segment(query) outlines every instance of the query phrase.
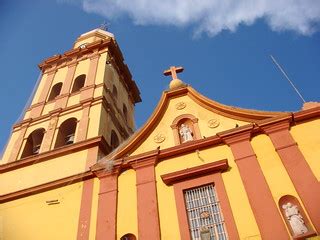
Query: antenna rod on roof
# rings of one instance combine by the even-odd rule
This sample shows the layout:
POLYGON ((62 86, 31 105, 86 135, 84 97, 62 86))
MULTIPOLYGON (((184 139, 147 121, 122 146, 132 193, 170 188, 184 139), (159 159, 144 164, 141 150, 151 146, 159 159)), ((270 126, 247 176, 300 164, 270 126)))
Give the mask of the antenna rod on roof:
POLYGON ((306 102, 305 100, 300 93, 293 83, 289 78, 285 71, 283 69, 280 65, 272 55, 270 55, 271 58, 273 62, 279 69, 283 74, 285 77, 289 82, 299 96, 302 100, 304 104, 306 102))

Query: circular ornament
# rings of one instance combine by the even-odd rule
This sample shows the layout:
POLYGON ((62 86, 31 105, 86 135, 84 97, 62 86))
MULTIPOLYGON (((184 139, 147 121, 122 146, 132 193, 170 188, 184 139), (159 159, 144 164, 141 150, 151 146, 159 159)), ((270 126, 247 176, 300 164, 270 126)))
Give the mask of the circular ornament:
POLYGON ((186 103, 184 102, 181 102, 177 103, 175 107, 176 107, 177 110, 181 110, 185 108, 186 107, 186 103))
POLYGON ((214 119, 210 119, 208 122, 208 127, 210 128, 214 128, 218 127, 220 123, 219 120, 220 119, 215 118, 214 119))
POLYGON ((162 143, 166 138, 164 134, 160 133, 159 133, 155 135, 154 138, 154 142, 158 143, 162 143))

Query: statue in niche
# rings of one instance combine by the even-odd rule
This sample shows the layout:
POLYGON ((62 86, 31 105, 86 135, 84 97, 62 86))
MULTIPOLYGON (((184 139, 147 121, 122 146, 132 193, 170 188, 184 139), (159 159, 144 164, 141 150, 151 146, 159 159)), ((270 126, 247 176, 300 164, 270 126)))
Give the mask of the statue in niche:
POLYGON ((181 124, 181 126, 179 132, 182 139, 182 143, 193 140, 193 134, 190 128, 186 125, 185 124, 181 124))
POLYGON ((297 206, 292 204, 289 202, 286 204, 282 205, 282 208, 285 210, 285 214, 288 220, 293 231, 294 235, 299 235, 308 232, 308 230, 304 222, 303 218, 299 212, 298 208, 297 206))

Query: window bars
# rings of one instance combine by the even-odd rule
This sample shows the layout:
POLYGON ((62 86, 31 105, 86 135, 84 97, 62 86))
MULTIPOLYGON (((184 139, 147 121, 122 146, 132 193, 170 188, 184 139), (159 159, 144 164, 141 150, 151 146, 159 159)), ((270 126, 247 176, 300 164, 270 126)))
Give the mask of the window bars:
POLYGON ((206 185, 203 186, 187 190, 184 193, 185 200, 187 211, 188 218, 189 222, 189 228, 192 240, 228 240, 228 237, 225 228, 224 220, 221 212, 220 205, 218 198, 213 185, 206 185))

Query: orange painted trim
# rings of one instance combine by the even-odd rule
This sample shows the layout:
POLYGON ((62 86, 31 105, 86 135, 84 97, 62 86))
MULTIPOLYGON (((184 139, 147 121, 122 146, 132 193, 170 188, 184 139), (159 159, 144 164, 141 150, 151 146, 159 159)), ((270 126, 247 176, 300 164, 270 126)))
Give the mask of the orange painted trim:
POLYGON ((308 120, 319 117, 320 115, 320 107, 315 107, 310 109, 301 111, 294 113, 293 114, 293 118, 295 122, 299 123, 299 122, 308 120))
POLYGON ((47 183, 43 184, 33 187, 25 189, 15 192, 3 195, 0 196, 0 203, 3 203, 26 197, 40 193, 54 189, 67 186, 68 185, 89 179, 93 178, 94 177, 93 173, 88 171, 83 173, 78 174, 64 178, 60 179, 47 183))
POLYGON ((138 238, 141 240, 161 240, 160 225, 158 207, 157 192, 156 185, 155 166, 157 162, 157 154, 142 161, 132 162, 133 167, 136 172, 137 201, 138 223, 138 238))
POLYGON ((103 240, 107 239, 113 240, 117 239, 116 232, 117 234, 117 209, 118 187, 118 179, 119 169, 114 168, 112 172, 102 171, 94 173, 99 177, 100 183, 100 187, 98 201, 98 208, 96 232, 96 240, 103 240))
POLYGON ((197 177, 209 174, 213 172, 219 172, 226 171, 229 167, 227 159, 223 159, 223 160, 216 161, 211 163, 205 164, 199 166, 186 169, 167 174, 161 175, 161 177, 163 181, 166 185, 171 185, 177 182, 183 181, 183 180, 197 177))
POLYGON ((318 181, 304 157, 297 144, 293 138, 289 131, 289 124, 285 122, 282 124, 282 128, 277 128, 277 129, 265 127, 264 129, 266 133, 270 138, 285 168, 302 201, 309 216, 318 233, 320 233, 320 210, 319 206, 320 200, 320 189, 318 181))
POLYGON ((0 173, 4 173, 10 171, 20 168, 26 167, 31 165, 40 163, 62 155, 64 155, 97 146, 105 153, 111 152, 110 151, 110 147, 106 141, 103 136, 99 136, 90 139, 79 142, 49 151, 28 157, 25 158, 18 161, 11 162, 6 164, 0 165, 0 173))
POLYGON ((83 182, 82 196, 81 199, 80 213, 78 225, 77 240, 89 240, 90 224, 91 211, 92 203, 93 191, 94 183, 94 179, 89 179, 83 182))
MULTIPOLYGON (((203 96, 190 87, 184 87, 174 90, 168 91, 164 91, 158 104, 154 111, 143 127, 134 136, 129 143, 122 147, 114 156, 116 158, 121 158, 121 157, 131 153, 145 140, 157 125, 162 118, 168 106, 170 99, 176 98, 182 96, 187 95, 191 97, 197 101, 201 106, 205 107, 209 110, 227 116, 232 118, 251 122, 255 122, 259 120, 266 119, 272 119, 275 117, 281 117, 290 115, 290 113, 283 113, 256 111, 237 108, 224 105, 213 101, 203 96)), ((240 129, 236 128, 231 130, 234 134, 240 129)), ((248 126, 254 126, 249 124, 248 126)))
POLYGON ((173 183, 178 218, 180 234, 180 238, 184 240, 191 240, 189 229, 189 224, 186 209, 184 197, 184 190, 197 187, 208 184, 214 184, 216 191, 220 201, 222 211, 221 211, 224 218, 227 234, 228 232, 229 239, 239 239, 238 231, 237 230, 229 201, 220 172, 213 174, 205 175, 200 177, 194 178, 185 179, 184 181, 173 183))
POLYGON ((127 66, 124 61, 121 51, 118 45, 112 38, 107 38, 109 39, 100 40, 87 44, 85 48, 72 49, 68 51, 61 55, 57 55, 47 59, 38 65, 40 69, 44 72, 49 69, 54 67, 54 65, 58 63, 63 63, 68 64, 69 62, 73 62, 75 58, 79 61, 89 57, 92 53, 98 51, 98 53, 107 49, 111 56, 117 67, 116 70, 120 72, 119 76, 123 76, 124 83, 129 92, 131 92, 133 99, 134 103, 141 102, 140 92, 135 82, 132 78, 131 74, 127 66))
POLYGON ((288 239, 289 235, 277 207, 277 205, 274 201, 273 197, 262 171, 255 154, 249 141, 251 129, 250 128, 246 131, 242 131, 241 134, 235 135, 234 138, 227 136, 225 141, 230 147, 234 156, 235 161, 238 167, 243 184, 245 189, 262 238, 272 240, 276 238, 279 239, 288 239))

